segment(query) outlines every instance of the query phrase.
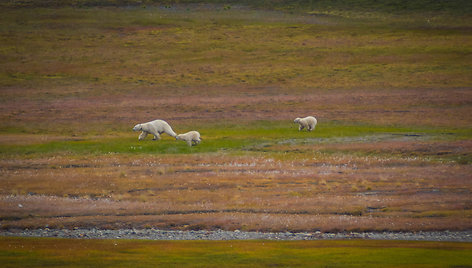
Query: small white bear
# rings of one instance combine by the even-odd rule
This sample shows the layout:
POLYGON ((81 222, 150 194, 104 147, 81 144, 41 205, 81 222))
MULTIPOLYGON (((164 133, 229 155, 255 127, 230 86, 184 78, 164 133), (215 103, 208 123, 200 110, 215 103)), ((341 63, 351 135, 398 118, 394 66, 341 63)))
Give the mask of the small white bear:
POLYGON ((294 121, 294 123, 298 123, 299 125, 299 131, 300 131, 304 128, 305 128, 309 131, 310 131, 314 130, 317 123, 317 119, 316 118, 312 116, 307 116, 309 117, 301 118, 296 118, 294 121))
POLYGON ((196 145, 200 143, 201 141, 200 133, 196 131, 190 131, 184 134, 180 134, 175 137, 177 140, 181 140, 186 141, 189 146, 196 145))
POLYGON ((175 138, 177 134, 173 131, 170 125, 166 122, 162 120, 156 120, 149 122, 135 125, 133 129, 133 131, 141 131, 143 132, 139 135, 138 140, 142 140, 149 134, 155 135, 154 136, 153 140, 159 140, 160 138, 160 134, 165 133, 175 138))

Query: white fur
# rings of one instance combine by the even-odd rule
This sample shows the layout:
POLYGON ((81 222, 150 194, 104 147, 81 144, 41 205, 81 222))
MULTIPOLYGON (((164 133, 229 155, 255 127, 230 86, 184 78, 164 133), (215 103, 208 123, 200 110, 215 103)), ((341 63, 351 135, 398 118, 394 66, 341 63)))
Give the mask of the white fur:
POLYGON ((200 143, 201 142, 200 133, 196 131, 190 131, 184 134, 180 134, 175 137, 177 140, 181 140, 186 141, 189 146, 196 145, 200 143))
POLYGON ((137 139, 142 140, 149 134, 155 135, 154 136, 153 140, 159 140, 160 138, 160 134, 165 133, 173 137, 177 135, 172 129, 168 123, 162 120, 155 120, 150 122, 139 124, 137 124, 133 129, 133 131, 142 131, 142 132, 137 139))
POLYGON ((317 123, 317 122, 316 118, 312 116, 307 116, 309 117, 301 118, 296 118, 294 121, 294 123, 298 123, 299 125, 299 131, 300 131, 304 128, 305 128, 309 131, 310 131, 314 130, 317 123))

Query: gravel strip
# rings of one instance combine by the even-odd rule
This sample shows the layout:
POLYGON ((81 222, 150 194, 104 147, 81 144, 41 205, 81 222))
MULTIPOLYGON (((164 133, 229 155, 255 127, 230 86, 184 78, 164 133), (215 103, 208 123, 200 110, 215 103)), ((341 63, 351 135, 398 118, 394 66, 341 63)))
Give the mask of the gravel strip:
POLYGON ((435 241, 472 242, 472 231, 465 231, 455 232, 451 231, 437 232, 365 232, 359 233, 355 232, 337 233, 308 232, 294 233, 289 232, 271 233, 262 232, 228 231, 219 230, 213 231, 178 231, 151 229, 128 229, 114 230, 90 229, 84 229, 76 228, 72 230, 66 229, 46 229, 22 230, 4 230, 0 231, 0 236, 17 237, 46 237, 69 238, 92 239, 137 239, 160 240, 331 240, 362 239, 385 240, 435 241))

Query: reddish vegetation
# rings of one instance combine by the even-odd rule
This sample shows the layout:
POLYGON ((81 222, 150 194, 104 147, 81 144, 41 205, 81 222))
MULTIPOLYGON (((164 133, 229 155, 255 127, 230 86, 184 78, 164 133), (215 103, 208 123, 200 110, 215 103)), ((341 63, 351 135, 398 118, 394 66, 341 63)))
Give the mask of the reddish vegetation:
MULTIPOLYGON (((42 92, 13 89, 4 93, 10 102, 0 105, 0 123, 4 126, 33 128, 37 130, 60 131, 65 128, 85 132, 92 130, 98 131, 104 123, 110 128, 127 128, 137 120, 146 121, 157 117, 166 119, 174 123, 203 122, 212 122, 216 119, 241 120, 288 120, 311 111, 321 120, 335 120, 361 122, 377 124, 387 124, 456 127, 470 127, 472 91, 465 89, 420 89, 379 91, 363 90, 335 90, 327 91, 315 89, 298 93, 287 90, 274 88, 252 89, 227 88, 203 89, 178 89, 138 88, 131 96, 127 94, 118 94, 106 97, 100 96, 53 98, 60 93, 52 89, 42 92), (43 99, 50 94, 51 100, 43 99), (30 98, 25 99, 26 94, 30 98)), ((80 93, 79 88, 61 89, 67 91, 80 93)))

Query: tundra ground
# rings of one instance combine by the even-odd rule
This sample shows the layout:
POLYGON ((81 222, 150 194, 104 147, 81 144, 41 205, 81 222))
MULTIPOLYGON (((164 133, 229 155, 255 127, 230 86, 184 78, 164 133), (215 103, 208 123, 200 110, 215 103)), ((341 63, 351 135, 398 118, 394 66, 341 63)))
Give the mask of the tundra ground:
POLYGON ((471 48, 472 32, 467 13, 452 18, 443 14, 427 18, 422 15, 394 16, 356 18, 284 13, 243 8, 223 9, 216 6, 177 8, 14 8, 2 6, 0 33, 0 210, 1 228, 72 228, 76 227, 255 230, 264 231, 377 231, 470 230, 472 226, 471 172, 472 132, 471 48), (192 148, 165 135, 158 141, 137 141, 138 134, 131 131, 133 125, 159 118, 168 121, 178 134, 197 129, 202 134, 203 142, 192 148), (319 119, 314 132, 299 132, 294 117, 313 115, 319 119))

